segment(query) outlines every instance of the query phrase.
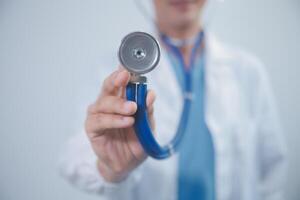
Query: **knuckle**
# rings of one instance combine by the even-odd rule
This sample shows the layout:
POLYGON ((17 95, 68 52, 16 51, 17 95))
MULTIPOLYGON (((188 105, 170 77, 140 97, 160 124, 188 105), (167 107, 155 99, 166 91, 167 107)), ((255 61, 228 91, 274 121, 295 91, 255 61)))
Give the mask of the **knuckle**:
POLYGON ((88 116, 85 121, 84 126, 86 134, 88 135, 90 139, 94 137, 95 135, 99 135, 101 133, 105 130, 105 126, 103 116, 101 114, 97 114, 97 115, 88 116))
POLYGON ((103 82, 103 86, 105 86, 109 83, 111 82, 111 76, 113 75, 110 75, 106 77, 103 82))
POLYGON ((90 116, 87 116, 84 122, 84 127, 87 133, 89 129, 90 131, 90 126, 91 128, 90 123, 90 119, 91 121, 90 116))
POLYGON ((112 167, 113 172, 116 174, 122 174, 124 172, 124 168, 121 164, 115 163, 112 167))
POLYGON ((90 104, 87 108, 87 113, 90 114, 94 112, 95 108, 95 104, 90 104))
POLYGON ((94 132, 95 132, 94 128, 95 129, 92 124, 92 123, 89 119, 85 121, 85 127, 84 125, 85 131, 86 133, 89 138, 91 138, 94 132))
POLYGON ((88 126, 86 126, 85 129, 85 133, 89 140, 93 139, 93 135, 94 135, 92 132, 91 128, 88 126))
POLYGON ((101 92, 100 96, 102 96, 102 93, 104 93, 109 90, 109 84, 110 86, 109 81, 107 77, 102 83, 101 92))
POLYGON ((105 78, 103 82, 103 86, 106 87, 110 87, 108 86, 113 85, 113 79, 117 73, 117 71, 116 71, 112 73, 105 78))

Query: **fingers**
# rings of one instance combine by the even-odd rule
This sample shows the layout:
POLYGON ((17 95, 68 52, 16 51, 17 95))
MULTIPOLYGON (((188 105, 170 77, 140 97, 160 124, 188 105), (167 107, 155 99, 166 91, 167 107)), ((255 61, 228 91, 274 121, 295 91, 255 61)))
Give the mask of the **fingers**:
POLYGON ((127 101, 124 99, 114 96, 104 96, 101 98, 95 103, 90 106, 88 110, 89 114, 105 113, 110 114, 130 115, 132 115, 136 112, 137 108, 137 107, 136 103, 131 101, 127 101))
POLYGON ((95 132, 98 136, 103 134, 104 132, 104 130, 111 129, 118 129, 131 127, 134 123, 134 118, 130 116, 124 116, 112 114, 107 114, 99 113, 101 114, 93 115, 89 116, 89 118, 86 122, 86 129, 87 133, 94 134, 95 132))
MULTIPOLYGON (((136 112, 137 108, 137 104, 132 101, 127 101, 121 97, 110 95, 104 95, 88 108, 88 117, 86 121, 86 133, 94 133, 99 136, 99 135, 103 134, 104 130, 109 129, 119 129, 131 127, 134 123, 134 119, 132 115, 136 112)), ((106 94, 112 94, 117 87, 122 87, 127 85, 129 76, 126 76, 127 72, 122 70, 118 70, 109 76, 105 81, 105 85, 104 87, 106 94), (114 86, 109 86, 108 84, 109 80, 114 81, 114 86)), ((155 94, 153 90, 149 90, 147 94, 146 102, 148 114, 150 121, 151 125, 153 125, 153 104, 155 100, 155 94)))
POLYGON ((123 68, 119 68, 118 70, 114 72, 110 75, 104 80, 102 89, 101 96, 110 95, 116 95, 120 88, 125 87, 129 81, 130 79, 130 73, 124 69, 123 68))
MULTIPOLYGON (((102 113, 113 114, 128 115, 132 115, 136 112, 137 108, 137 106, 135 102, 131 101, 127 101, 124 99, 114 96, 103 96, 103 97, 97 100, 94 104, 89 107, 88 112, 91 114, 102 113)), ((153 104, 156 98, 155 94, 153 90, 149 90, 147 94, 146 103, 149 115, 153 112, 153 104)))

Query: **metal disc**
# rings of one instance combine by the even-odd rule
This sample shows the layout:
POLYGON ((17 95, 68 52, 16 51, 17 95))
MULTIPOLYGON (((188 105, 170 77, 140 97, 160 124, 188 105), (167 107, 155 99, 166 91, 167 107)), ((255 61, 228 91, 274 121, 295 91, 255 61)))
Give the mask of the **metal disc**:
POLYGON ((122 65, 130 72, 136 74, 143 74, 148 72, 152 70, 156 67, 159 62, 160 56, 160 48, 158 43, 153 36, 147 33, 141 32, 134 32, 125 36, 122 41, 119 50, 119 59, 122 65))

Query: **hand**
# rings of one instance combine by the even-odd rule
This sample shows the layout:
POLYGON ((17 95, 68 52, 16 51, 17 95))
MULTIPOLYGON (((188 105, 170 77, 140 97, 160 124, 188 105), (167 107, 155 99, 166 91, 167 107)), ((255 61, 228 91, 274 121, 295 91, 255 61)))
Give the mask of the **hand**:
MULTIPOLYGON (((99 96, 95 103, 89 106, 85 126, 86 132, 91 143, 92 147, 98 158, 98 162, 97 165, 100 173, 107 182, 119 182, 125 178, 126 178, 129 173, 144 161, 147 157, 135 134, 133 127, 134 121, 133 115, 137 109, 136 103, 125 99, 125 88, 130 79, 130 75, 125 69, 119 69, 107 77, 103 83, 103 87, 99 96)), ((153 104, 155 99, 155 95, 153 91, 148 91, 146 101, 147 109, 152 130, 154 129, 153 108, 153 104)))

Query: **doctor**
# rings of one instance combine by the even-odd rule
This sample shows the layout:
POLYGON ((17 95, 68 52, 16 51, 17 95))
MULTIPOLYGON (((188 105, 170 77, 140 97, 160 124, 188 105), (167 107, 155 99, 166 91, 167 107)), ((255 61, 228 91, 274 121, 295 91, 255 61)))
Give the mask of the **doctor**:
MULTIPOLYGON (((175 131, 181 111, 183 94, 182 89, 185 83, 186 73, 192 73, 193 101, 186 132, 179 152, 168 159, 160 161, 147 157, 135 135, 133 128, 134 119, 132 115, 137 111, 136 103, 125 100, 124 89, 130 78, 130 74, 121 67, 104 78, 99 97, 88 107, 84 132, 72 138, 60 163, 61 174, 72 183, 82 189, 96 193, 104 199, 183 200, 195 199, 208 200, 283 200, 284 171, 286 166, 284 142, 281 133, 271 88, 263 65, 254 57, 246 53, 223 44, 216 39, 209 33, 202 29, 200 17, 205 0, 153 0, 156 16, 156 37, 162 46, 162 56, 160 64, 148 77, 151 90, 147 94, 147 108, 152 127, 159 141, 167 141, 175 131)), ((112 72, 113 66, 103 66, 112 72)))

